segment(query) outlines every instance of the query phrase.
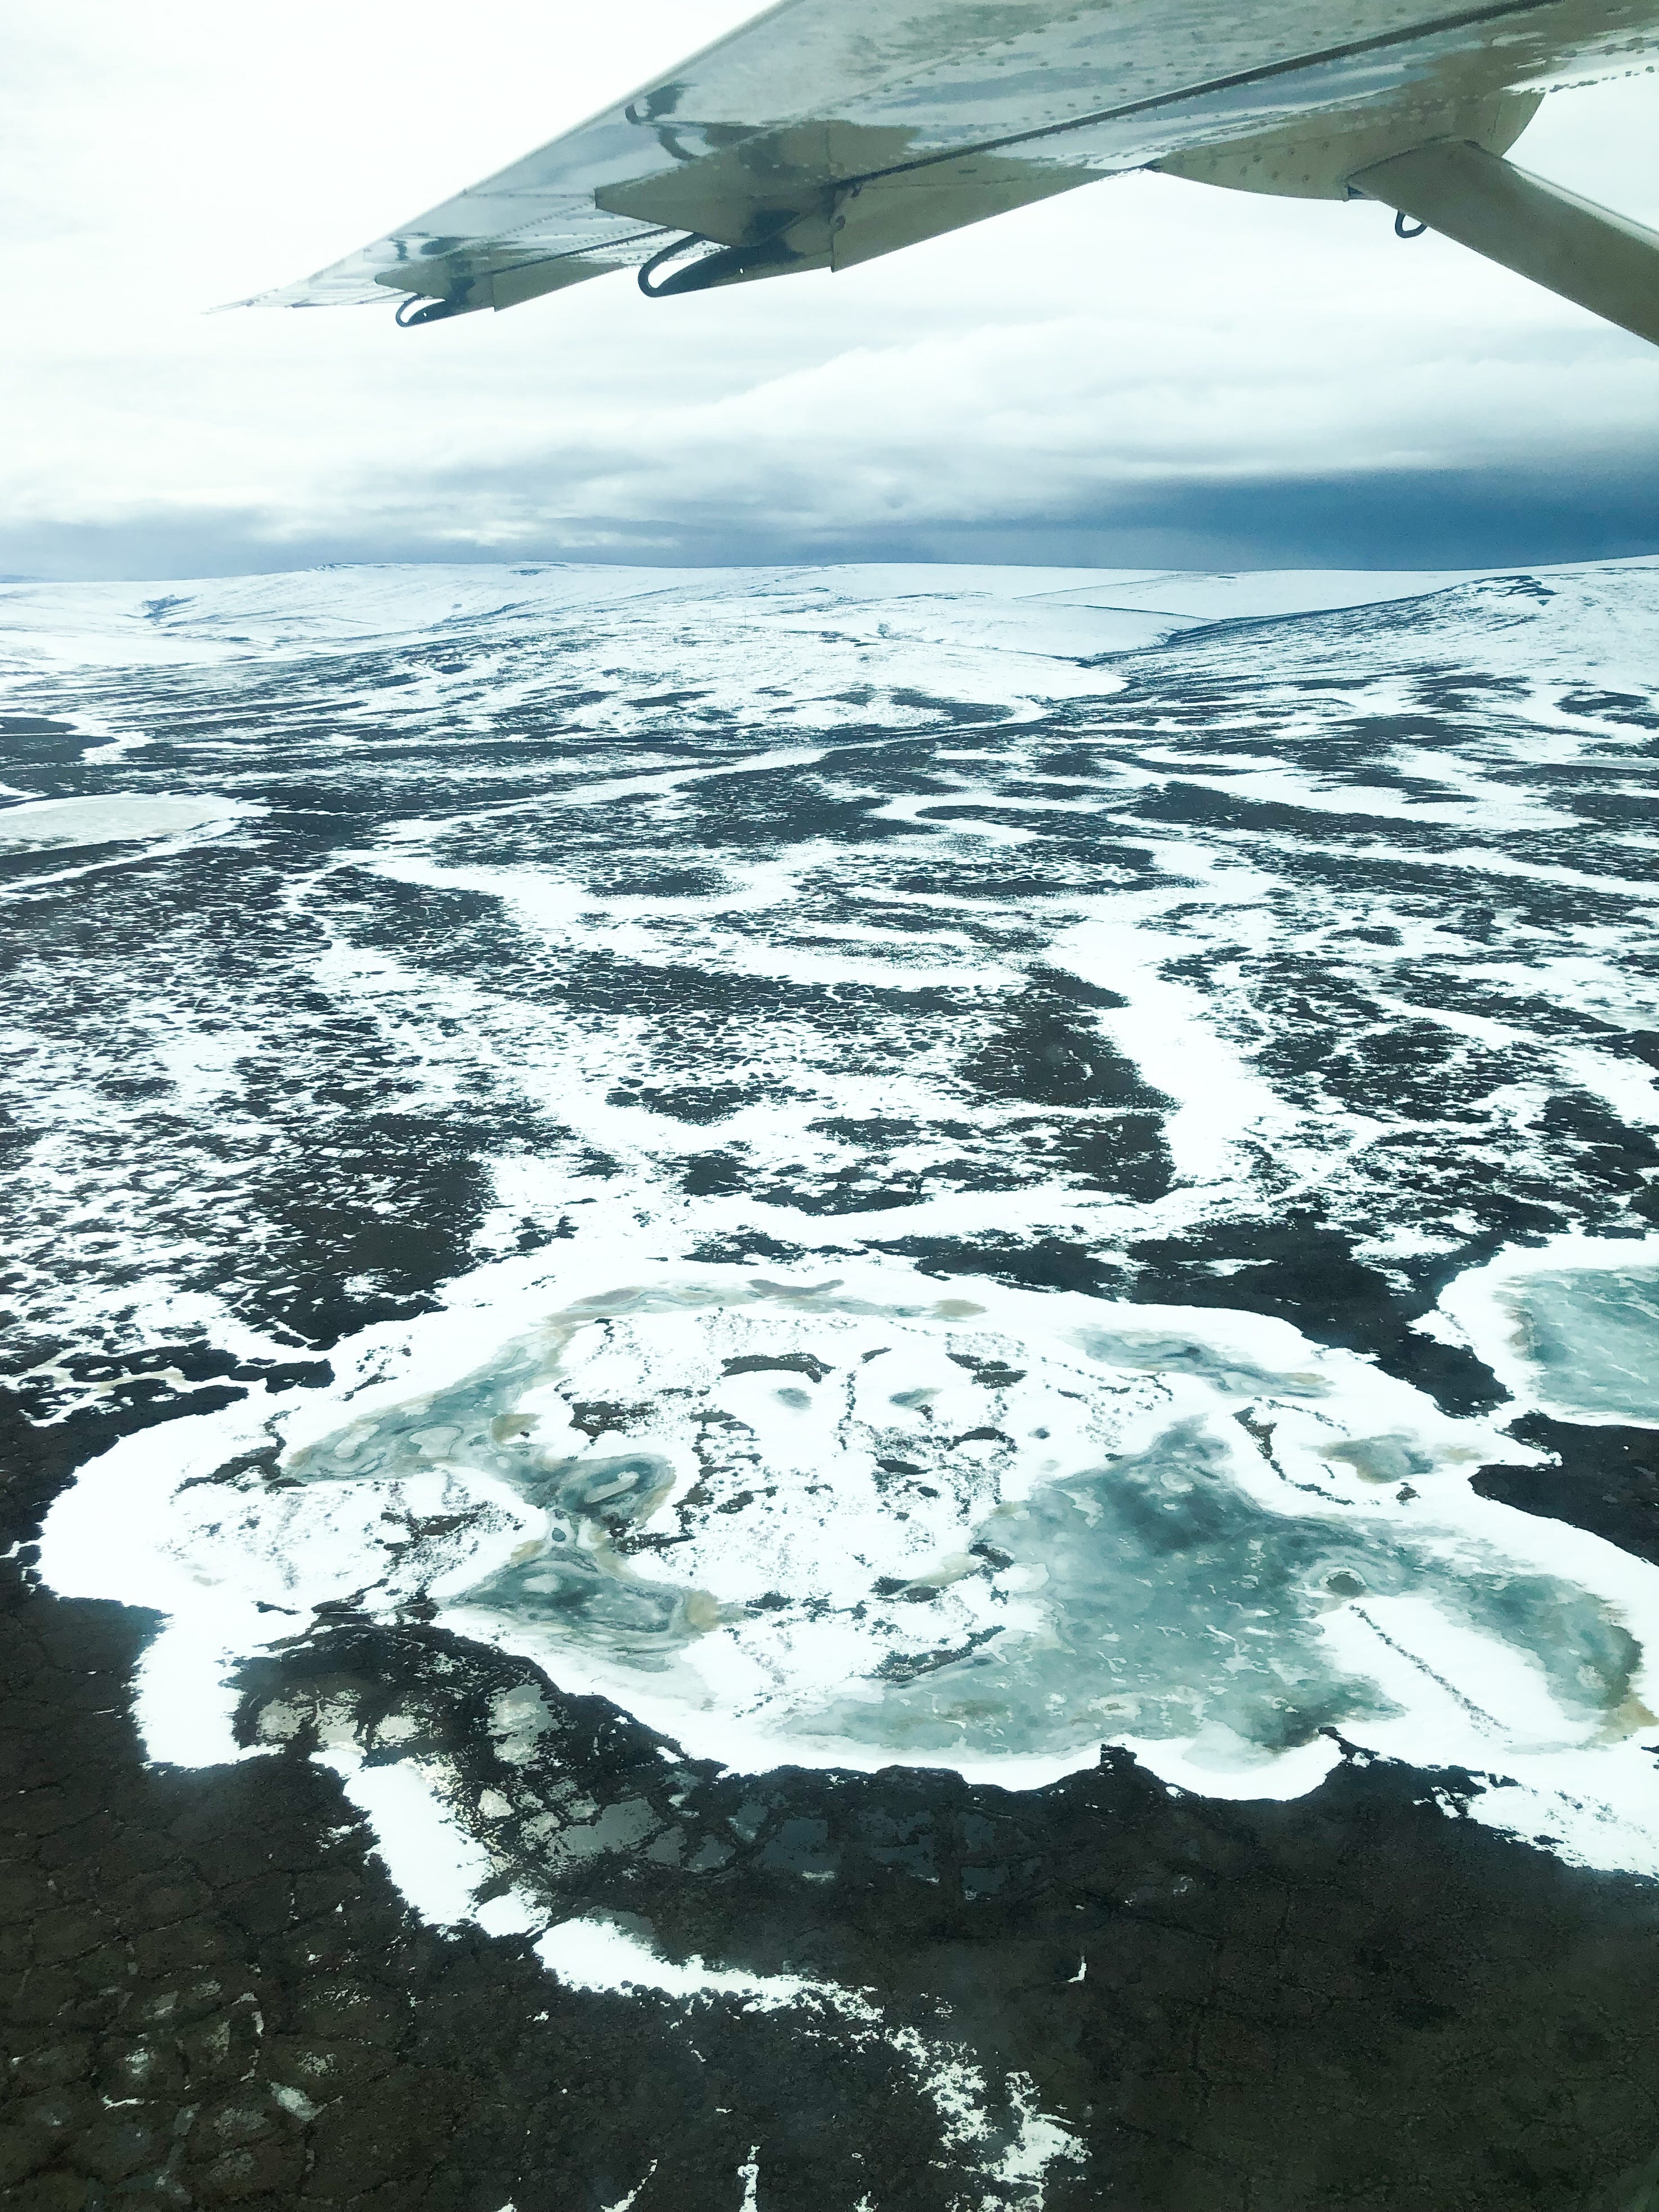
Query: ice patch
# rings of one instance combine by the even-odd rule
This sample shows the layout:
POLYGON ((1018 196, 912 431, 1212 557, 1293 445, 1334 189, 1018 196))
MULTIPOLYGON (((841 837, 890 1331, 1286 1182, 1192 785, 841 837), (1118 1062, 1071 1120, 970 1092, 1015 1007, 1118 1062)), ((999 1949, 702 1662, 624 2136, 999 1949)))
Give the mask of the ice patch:
MULTIPOLYGON (((742 1998, 747 2009, 774 2010, 817 1997, 844 1998, 851 1993, 791 1975, 760 1975, 712 1967, 697 1956, 682 1963, 664 1959, 640 1937, 611 1919, 576 1917, 548 1928, 534 1945, 539 1959, 568 1986, 602 1992, 639 1988, 684 2000, 714 1996, 742 1998)), ((867 2017, 867 2004, 859 2008, 867 2017)))
MULTIPOLYGON (((376 1836, 378 1851, 399 1890, 417 1912, 437 1926, 452 1926, 490 1912, 475 1906, 474 1893, 491 1871, 488 1855, 465 1831, 414 1763, 368 1765, 351 1747, 334 1746, 320 1751, 318 1758, 340 1775, 348 1797, 368 1819, 376 1836)), ((503 1926, 499 1911, 489 1924, 490 1933, 518 1932, 503 1926)))
POLYGON ((192 830, 221 826, 261 811, 249 803, 213 794, 190 797, 137 793, 118 793, 98 797, 38 799, 0 809, 0 845, 83 846, 173 837, 192 830))
MULTIPOLYGON (((1052 962, 1127 999, 1125 1009, 1100 1015, 1101 1025, 1152 1088, 1176 1102, 1164 1133, 1178 1176, 1193 1183, 1208 1185, 1237 1171, 1240 1147, 1290 1137, 1296 1121, 1281 1097, 1255 1073, 1240 1048, 1219 1033, 1213 1000, 1192 983, 1170 978, 1167 969, 1200 950, 1192 940, 1149 925, 1172 908, 1195 902, 1194 890, 1186 884, 1098 899, 1091 917, 1057 933, 1049 950, 1052 962)), ((1222 905, 1249 908, 1265 896, 1266 886, 1246 868, 1219 873, 1206 866, 1203 854, 1188 849, 1168 856, 1172 869, 1203 875, 1206 896, 1222 905)))
MULTIPOLYGON (((1216 1796, 1293 1795, 1314 1785, 1338 1754, 1329 1730, 1418 1764, 1456 1765, 1594 1799, 1598 1848, 1646 1865, 1654 1839, 1620 1813, 1612 1777, 1640 1754, 1659 1571, 1597 1540, 1474 1497, 1468 1473, 1518 1448, 1489 1422, 1449 1419, 1410 1387, 1265 1316, 1039 1295, 958 1277, 948 1292, 897 1262, 842 1261, 836 1273, 669 1265, 617 1249, 617 1288, 596 1292, 568 1270, 477 1281, 444 1315, 369 1333, 335 1354, 340 1381, 264 1418, 242 1406, 130 1437, 84 1471, 47 1521, 45 1571, 65 1593, 137 1598, 170 1611, 139 1717, 155 1741, 184 1745, 182 1714, 223 1746, 233 1666, 323 1601, 386 1613, 422 1595, 458 1632, 535 1659, 566 1689, 599 1691, 694 1753, 736 1766, 947 1765, 972 1778, 1028 1787, 1091 1764, 1103 1741, 1125 1743, 1164 1778, 1216 1796), (192 1703, 180 1680, 194 1653, 204 1675, 192 1703)), ((538 1715, 514 1707, 491 1723, 502 1745, 534 1741, 538 1715)))
POLYGON ((1438 1301, 1439 1330, 1470 1345, 1516 1399, 1562 1419, 1659 1426, 1659 1237, 1613 1239, 1572 1234, 1553 1237, 1535 1247, 1509 1247, 1486 1266, 1461 1274, 1438 1301))

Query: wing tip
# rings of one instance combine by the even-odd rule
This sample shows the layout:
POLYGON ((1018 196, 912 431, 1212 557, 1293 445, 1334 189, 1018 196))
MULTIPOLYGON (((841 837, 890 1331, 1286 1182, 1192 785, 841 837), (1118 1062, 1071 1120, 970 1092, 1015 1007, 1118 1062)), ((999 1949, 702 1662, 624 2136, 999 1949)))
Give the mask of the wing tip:
POLYGON ((225 313, 246 308, 301 309, 350 306, 376 306, 408 295, 378 284, 373 288, 341 286, 337 289, 322 290, 315 278, 214 305, 204 312, 214 314, 225 313))

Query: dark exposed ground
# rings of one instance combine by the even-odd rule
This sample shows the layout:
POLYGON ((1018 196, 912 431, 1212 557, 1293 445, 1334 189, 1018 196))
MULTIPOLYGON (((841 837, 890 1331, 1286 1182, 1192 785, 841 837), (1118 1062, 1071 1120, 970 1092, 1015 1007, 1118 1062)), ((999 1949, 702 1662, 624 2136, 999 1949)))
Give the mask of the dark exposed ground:
POLYGON ((1583 1426, 1533 1413, 1514 1423, 1512 1432, 1523 1442, 1551 1453, 1556 1464, 1536 1467, 1493 1467, 1482 1469, 1474 1480, 1477 1491, 1507 1504, 1586 1528, 1641 1557, 1659 1562, 1659 1436, 1652 1430, 1614 1425, 1583 1426))
MULTIPOLYGON (((1085 2119, 1091 2170, 1049 2169, 1054 2212, 1110 2203, 1139 2212, 1549 2211, 1643 2205, 1639 2172, 1659 2142, 1659 1892, 1649 1883, 1576 1871, 1442 1808, 1457 1779, 1352 1757, 1308 1799, 1231 1807, 1171 1795, 1122 1758, 1050 1790, 1012 1796, 941 1774, 774 1774, 734 1824, 717 1790, 703 1811, 736 1847, 698 1882, 651 1881, 635 1859, 590 1879, 586 1900, 645 1916, 661 1945, 877 1985, 892 2013, 937 2028, 939 1998, 981 2058, 1031 2067, 1042 2094, 1085 2119), (797 1877, 799 1840, 838 1855, 839 1877, 805 1895, 797 1877), (923 1835, 927 1866, 896 1865, 871 1838, 923 1835)), ((123 1694, 150 1617, 33 1588, 25 1551, 3 1566, 8 1779, 1 2000, 15 2098, 0 2132, 3 2202, 25 2212, 81 2212, 122 2204, 433 2208, 433 2212, 601 2212, 641 2181, 638 2212, 738 2212, 751 2154, 778 2212, 869 2200, 893 2212, 938 2212, 969 2200, 889 2045, 847 2048, 778 2016, 565 1990, 517 1940, 434 1934, 403 1906, 333 1776, 292 1751, 203 1772, 143 1765, 123 1694)), ((308 1638, 281 1686, 321 1681, 476 1747, 466 1705, 530 1669, 416 1624, 308 1638)), ((674 1780, 626 1716, 546 1687, 559 1759, 616 1794, 674 1780)), ((40 1438, 12 1431, 9 1536, 25 1534, 38 1501, 100 1437, 85 1421, 40 1438)))

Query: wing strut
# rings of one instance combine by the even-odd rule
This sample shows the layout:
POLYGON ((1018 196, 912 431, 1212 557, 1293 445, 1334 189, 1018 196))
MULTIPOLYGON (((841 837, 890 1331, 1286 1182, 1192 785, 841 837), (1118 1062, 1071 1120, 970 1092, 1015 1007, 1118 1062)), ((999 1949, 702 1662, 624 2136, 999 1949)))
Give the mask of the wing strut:
POLYGON ((1444 140, 1387 159, 1352 175, 1351 186, 1410 217, 1651 343, 1659 343, 1659 233, 1571 193, 1470 143, 1444 140))

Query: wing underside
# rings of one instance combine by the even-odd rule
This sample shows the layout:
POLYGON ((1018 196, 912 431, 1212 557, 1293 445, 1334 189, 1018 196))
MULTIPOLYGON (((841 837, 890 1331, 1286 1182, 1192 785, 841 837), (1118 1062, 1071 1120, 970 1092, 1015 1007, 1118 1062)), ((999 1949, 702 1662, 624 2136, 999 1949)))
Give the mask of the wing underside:
POLYGON ((1276 0, 1244 10, 1232 0, 781 0, 781 4, 585 124, 301 283, 262 296, 259 305, 313 306, 401 298, 416 321, 520 301, 614 270, 636 267, 647 290, 674 291, 806 269, 838 269, 1098 178, 1154 164, 1200 181, 1340 198, 1361 194, 1352 179, 1432 143, 1467 143, 1500 155, 1548 86, 1625 70, 1655 36, 1659 0, 1498 0, 1461 9, 1419 0, 1276 0))

